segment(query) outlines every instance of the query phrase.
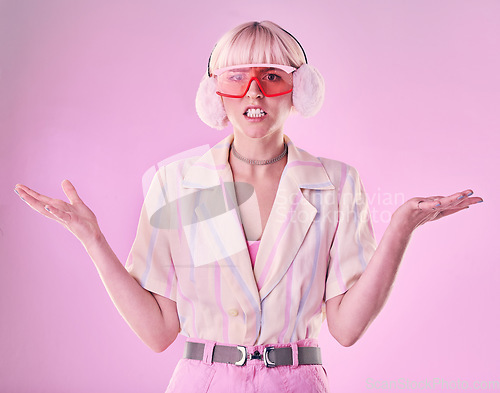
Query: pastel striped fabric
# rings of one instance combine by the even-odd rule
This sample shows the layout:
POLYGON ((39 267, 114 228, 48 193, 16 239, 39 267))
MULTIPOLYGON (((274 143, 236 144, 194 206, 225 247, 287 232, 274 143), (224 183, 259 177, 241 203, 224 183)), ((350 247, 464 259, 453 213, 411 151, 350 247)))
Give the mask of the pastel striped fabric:
POLYGON ((261 239, 253 268, 240 219, 232 173, 228 160, 229 147, 234 137, 232 133, 202 156, 182 159, 160 168, 153 180, 142 209, 136 237, 126 264, 127 270, 145 289, 176 301, 183 334, 190 337, 232 344, 251 345, 286 343, 317 337, 324 317, 324 304, 326 300, 345 292, 355 283, 366 267, 376 247, 366 196, 357 171, 343 162, 315 157, 296 147, 285 134, 285 141, 288 145, 288 161, 282 175, 272 210, 261 239))

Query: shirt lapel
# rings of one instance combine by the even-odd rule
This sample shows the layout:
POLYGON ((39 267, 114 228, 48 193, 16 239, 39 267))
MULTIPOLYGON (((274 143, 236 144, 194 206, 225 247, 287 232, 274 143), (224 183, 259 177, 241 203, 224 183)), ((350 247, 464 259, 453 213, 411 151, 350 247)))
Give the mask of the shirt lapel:
MULTIPOLYGON (((242 225, 240 219, 232 172, 228 160, 229 147, 233 139, 233 134, 231 134, 194 162, 185 175, 183 182, 183 187, 199 189, 200 196, 195 211, 197 219, 196 239, 198 252, 194 258, 196 264, 218 263, 221 273, 246 315, 256 318, 260 315, 260 299, 242 225)), ((254 339, 256 331, 247 331, 248 337, 254 339)), ((256 326, 257 321, 248 321, 250 326, 256 326)))
POLYGON ((261 301, 275 288, 287 271, 304 241, 306 235, 317 214, 317 210, 303 195, 302 189, 330 190, 335 189, 322 164, 319 159, 302 150, 297 148, 285 134, 285 141, 288 145, 288 159, 287 164, 282 174, 276 197, 267 223, 264 231, 256 258, 254 270, 261 301))

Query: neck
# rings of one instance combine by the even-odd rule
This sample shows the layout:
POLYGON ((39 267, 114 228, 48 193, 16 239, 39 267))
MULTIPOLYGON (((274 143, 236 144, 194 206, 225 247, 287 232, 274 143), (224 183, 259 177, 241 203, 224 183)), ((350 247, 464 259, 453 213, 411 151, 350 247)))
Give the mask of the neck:
POLYGON ((245 157, 254 160, 266 160, 274 158, 284 151, 284 137, 282 132, 276 132, 260 137, 250 137, 243 133, 234 131, 234 136, 233 145, 240 154, 245 157))
MULTIPOLYGON (((284 138, 282 132, 278 132, 259 138, 252 138, 242 133, 234 132, 233 146, 241 156, 251 160, 269 160, 278 156, 284 151, 284 138)), ((271 164, 265 165, 252 165, 235 157, 232 151, 229 157, 229 162, 234 172, 235 170, 239 175, 254 176, 265 175, 277 171, 281 172, 286 164, 287 160, 286 156, 280 160, 271 164)))

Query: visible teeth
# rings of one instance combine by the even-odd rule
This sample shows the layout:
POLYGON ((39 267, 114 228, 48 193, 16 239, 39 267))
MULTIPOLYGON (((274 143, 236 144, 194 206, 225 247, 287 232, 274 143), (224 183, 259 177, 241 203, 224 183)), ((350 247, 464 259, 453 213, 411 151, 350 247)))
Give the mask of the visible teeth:
POLYGON ((265 115, 267 113, 260 109, 248 109, 246 112, 246 116, 251 117, 261 117, 265 115))

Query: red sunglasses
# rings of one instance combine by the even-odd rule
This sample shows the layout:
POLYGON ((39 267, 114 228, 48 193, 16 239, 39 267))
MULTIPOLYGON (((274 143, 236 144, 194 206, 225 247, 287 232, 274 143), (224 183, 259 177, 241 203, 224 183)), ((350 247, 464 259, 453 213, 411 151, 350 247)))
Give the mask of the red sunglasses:
POLYGON ((251 83, 255 80, 264 96, 269 97, 274 97, 291 93, 293 89, 293 73, 296 69, 295 67, 273 64, 264 63, 262 64, 246 64, 227 67, 216 70, 213 73, 217 80, 217 94, 229 98, 243 98, 247 93, 250 87, 251 83))

